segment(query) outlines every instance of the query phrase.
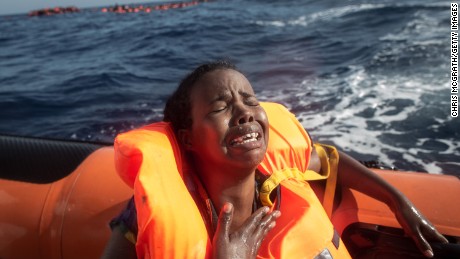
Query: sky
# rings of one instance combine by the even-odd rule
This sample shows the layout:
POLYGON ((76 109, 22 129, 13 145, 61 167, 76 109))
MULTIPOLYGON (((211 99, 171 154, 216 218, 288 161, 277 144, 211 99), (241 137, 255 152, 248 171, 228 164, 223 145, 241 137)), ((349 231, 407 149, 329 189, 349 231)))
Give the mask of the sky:
POLYGON ((75 6, 79 8, 93 7, 108 6, 115 5, 116 3, 121 4, 138 3, 149 2, 163 2, 165 1, 151 0, 95 0, 97 1, 91 0, 36 0, 0 0, 0 15, 11 14, 18 14, 27 13, 33 10, 40 9, 48 7, 63 6, 63 7, 70 6, 75 6))

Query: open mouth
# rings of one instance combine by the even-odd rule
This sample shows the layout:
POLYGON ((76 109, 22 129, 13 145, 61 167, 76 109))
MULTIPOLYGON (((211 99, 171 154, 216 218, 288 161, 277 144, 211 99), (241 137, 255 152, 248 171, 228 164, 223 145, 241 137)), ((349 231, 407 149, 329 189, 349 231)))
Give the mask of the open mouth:
POLYGON ((251 133, 249 133, 242 136, 236 138, 230 141, 230 145, 233 146, 237 146, 248 143, 258 141, 261 137, 259 133, 255 132, 251 133))

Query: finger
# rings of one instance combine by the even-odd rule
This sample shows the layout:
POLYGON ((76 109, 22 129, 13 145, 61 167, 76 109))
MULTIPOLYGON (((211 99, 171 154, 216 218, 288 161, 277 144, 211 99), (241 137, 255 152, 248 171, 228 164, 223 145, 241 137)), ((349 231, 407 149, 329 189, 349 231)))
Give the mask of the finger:
POLYGON ((420 232, 417 232, 416 235, 413 236, 413 238, 416 244, 419 249, 425 256, 426 257, 431 258, 434 256, 433 251, 431 247, 424 237, 420 232))
POLYGON ((263 241, 266 237, 269 232, 276 226, 276 221, 272 221, 267 227, 263 228, 262 232, 258 234, 258 235, 254 237, 255 239, 255 247, 256 251, 258 251, 263 241))
POLYGON ((257 250, 259 249, 263 241, 267 235, 269 231, 273 229, 276 225, 276 223, 277 222, 273 221, 266 227, 262 229, 260 233, 255 236, 254 235, 255 241, 255 246, 257 250))
POLYGON ((263 241, 267 235, 276 225, 276 221, 279 217, 282 214, 278 211, 273 211, 273 212, 266 216, 259 225, 253 235, 253 237, 255 240, 255 246, 257 251, 258 251, 263 241))
POLYGON ((445 244, 449 243, 448 239, 442 235, 442 234, 435 230, 434 237, 434 239, 438 240, 440 242, 445 244))
POLYGON ((423 232, 427 234, 426 235, 430 241, 435 241, 442 243, 449 243, 449 241, 439 232, 437 230, 432 224, 428 223, 426 226, 422 224, 423 232))
POLYGON ((263 206, 265 207, 260 208, 249 217, 245 222, 242 227, 243 230, 245 234, 252 234, 256 228, 259 224, 263 217, 269 212, 269 208, 267 206, 263 206))
POLYGON ((229 234, 232 221, 233 217, 233 207, 232 203, 230 203, 226 202, 222 208, 219 215, 217 227, 216 232, 216 237, 219 238, 223 238, 226 240, 230 239, 229 238, 229 234))
POLYGON ((259 224, 256 228, 254 232, 254 236, 257 237, 261 236, 263 237, 275 226, 276 223, 276 220, 280 217, 281 213, 281 212, 276 210, 267 215, 261 220, 259 224), (273 224, 271 223, 275 223, 275 224, 273 224))

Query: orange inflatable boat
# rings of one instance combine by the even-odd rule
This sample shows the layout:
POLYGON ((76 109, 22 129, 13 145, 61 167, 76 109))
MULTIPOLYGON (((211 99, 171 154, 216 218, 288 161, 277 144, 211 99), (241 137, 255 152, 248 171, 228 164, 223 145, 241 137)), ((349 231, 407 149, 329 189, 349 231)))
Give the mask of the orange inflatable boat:
MULTIPOLYGON (((119 213, 132 195, 132 191, 119 177, 114 167, 114 154, 113 147, 95 143, 86 143, 6 136, 0 136, 0 258, 100 258, 110 234, 108 223, 110 219, 119 213)), ((424 258, 409 238, 405 236, 393 214, 386 205, 358 192, 343 188, 336 195, 337 205, 332 214, 332 220, 353 258, 397 258, 424 258)), ((374 169, 374 171, 398 188, 411 200, 450 241, 448 245, 432 244, 436 258, 460 258, 460 203, 456 200, 460 195, 460 179, 454 176, 428 174, 424 173, 391 171, 374 169)))

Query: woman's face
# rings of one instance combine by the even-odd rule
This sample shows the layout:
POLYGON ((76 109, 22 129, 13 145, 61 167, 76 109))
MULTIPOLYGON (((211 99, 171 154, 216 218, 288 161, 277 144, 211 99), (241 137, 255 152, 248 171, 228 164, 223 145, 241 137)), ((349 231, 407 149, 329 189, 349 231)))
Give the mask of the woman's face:
POLYGON ((243 168, 255 168, 262 160, 265 154, 268 141, 268 133, 269 125, 265 111, 260 105, 248 80, 239 72, 229 69, 220 69, 205 74, 196 84, 192 90, 190 97, 191 104, 192 128, 186 132, 186 147, 195 153, 195 156, 205 163, 216 166, 227 166, 243 168))

